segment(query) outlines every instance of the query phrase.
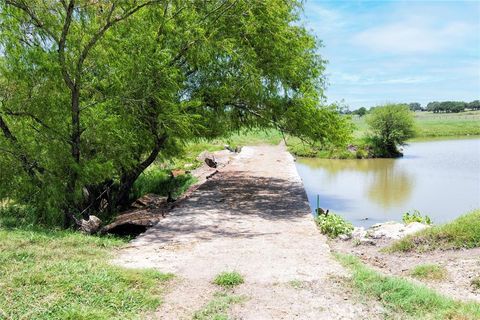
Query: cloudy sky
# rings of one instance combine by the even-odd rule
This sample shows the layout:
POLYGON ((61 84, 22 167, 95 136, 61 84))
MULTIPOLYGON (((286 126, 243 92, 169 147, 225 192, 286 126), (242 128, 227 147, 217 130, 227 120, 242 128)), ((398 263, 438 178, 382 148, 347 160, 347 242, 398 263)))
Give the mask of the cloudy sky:
POLYGON ((305 25, 323 42, 324 46, 320 51, 323 57, 329 61, 327 68, 328 86, 326 94, 330 102, 344 100, 353 109, 363 106, 367 107, 387 102, 419 102, 423 105, 431 101, 454 100, 470 101, 480 98, 480 0, 468 1, 342 1, 306 0, 304 14, 305 25))

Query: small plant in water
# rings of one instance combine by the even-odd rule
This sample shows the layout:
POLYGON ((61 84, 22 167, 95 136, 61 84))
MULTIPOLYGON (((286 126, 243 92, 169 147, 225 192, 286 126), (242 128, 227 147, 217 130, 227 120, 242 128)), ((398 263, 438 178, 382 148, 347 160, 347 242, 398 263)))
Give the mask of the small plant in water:
POLYGON ((404 213, 402 217, 402 221, 406 224, 408 224, 412 222, 416 222, 428 224, 428 225, 432 224, 432 220, 431 219, 428 215, 422 216, 422 215, 418 210, 414 210, 413 213, 409 213, 409 212, 404 213))
POLYGON ((213 281, 213 283, 220 286, 230 288, 228 287, 233 287, 238 285, 244 283, 244 280, 242 276, 238 272, 232 271, 234 272, 223 272, 217 275, 213 281))
POLYGON ((342 217, 336 214, 330 213, 327 215, 320 215, 315 218, 316 223, 319 227, 321 232, 325 234, 331 238, 335 238, 342 234, 350 235, 353 230, 353 225, 342 217))

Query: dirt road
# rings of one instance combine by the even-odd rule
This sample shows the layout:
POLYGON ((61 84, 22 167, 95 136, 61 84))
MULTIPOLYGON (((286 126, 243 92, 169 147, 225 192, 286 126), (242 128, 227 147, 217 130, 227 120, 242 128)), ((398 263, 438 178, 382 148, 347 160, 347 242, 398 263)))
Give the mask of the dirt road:
POLYGON ((332 257, 325 237, 319 233, 313 221, 302 184, 296 170, 292 156, 281 146, 244 147, 242 151, 227 167, 203 185, 184 203, 158 224, 136 239, 116 258, 115 263, 129 267, 152 267, 164 272, 173 272, 177 277, 163 304, 151 319, 191 319, 194 313, 208 303, 219 288, 210 282, 219 272, 235 270, 244 276, 246 282, 235 289, 233 294, 247 297, 244 301, 231 307, 227 314, 234 319, 370 319, 381 318, 382 309, 370 301, 363 301, 352 294, 345 282, 348 274, 332 257))

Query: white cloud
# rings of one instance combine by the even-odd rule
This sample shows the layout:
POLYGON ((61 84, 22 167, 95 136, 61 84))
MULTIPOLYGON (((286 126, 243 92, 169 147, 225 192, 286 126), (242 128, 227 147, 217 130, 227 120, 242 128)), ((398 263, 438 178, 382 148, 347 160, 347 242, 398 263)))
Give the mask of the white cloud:
POLYGON ((305 19, 308 23, 308 26, 314 30, 318 34, 316 35, 322 36, 326 34, 330 34, 333 30, 334 31, 341 29, 346 25, 346 21, 344 17, 341 12, 336 10, 330 9, 315 2, 311 2, 305 9, 305 15, 310 18, 305 19))
POLYGON ((409 84, 430 83, 434 82, 439 81, 439 78, 435 78, 430 76, 417 75, 407 76, 392 76, 394 75, 386 76, 379 76, 378 74, 374 75, 371 74, 367 76, 356 73, 356 74, 342 72, 338 72, 330 75, 331 83, 334 84, 349 84, 363 86, 367 86, 385 84, 383 85, 400 84, 409 84))
POLYGON ((439 27, 438 24, 423 20, 415 19, 406 19, 399 23, 392 23, 367 29, 353 36, 354 44, 366 47, 372 50, 381 52, 405 54, 414 53, 432 53, 449 48, 453 48, 460 43, 462 43, 472 36, 478 31, 476 26, 470 26, 464 22, 451 22, 439 27))

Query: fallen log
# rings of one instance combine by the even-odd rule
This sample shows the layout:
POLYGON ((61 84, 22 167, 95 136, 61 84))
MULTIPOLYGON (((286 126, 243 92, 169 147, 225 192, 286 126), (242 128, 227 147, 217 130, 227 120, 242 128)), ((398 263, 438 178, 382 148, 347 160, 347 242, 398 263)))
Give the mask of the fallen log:
POLYGON ((101 234, 106 234, 127 235, 136 236, 144 232, 149 228, 153 226, 166 216, 165 215, 169 208, 159 208, 154 210, 148 209, 139 209, 131 211, 121 214, 115 218, 115 220, 101 229, 101 234))

